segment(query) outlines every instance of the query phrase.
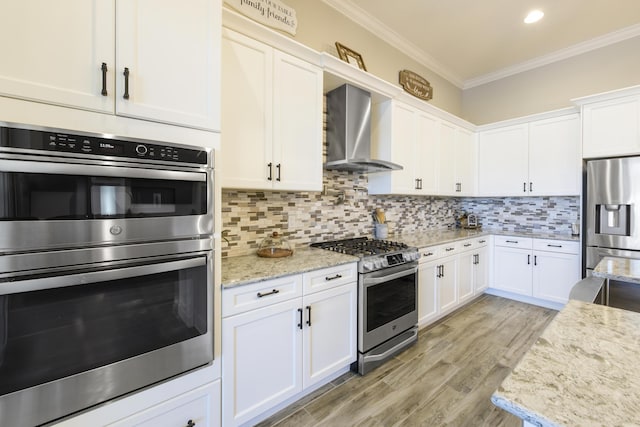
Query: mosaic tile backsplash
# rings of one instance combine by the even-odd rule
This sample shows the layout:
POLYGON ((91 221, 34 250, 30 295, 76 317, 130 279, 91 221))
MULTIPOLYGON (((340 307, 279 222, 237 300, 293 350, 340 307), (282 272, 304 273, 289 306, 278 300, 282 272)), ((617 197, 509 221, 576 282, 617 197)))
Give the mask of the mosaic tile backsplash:
POLYGON ((389 236, 434 228, 443 228, 454 225, 456 218, 465 212, 476 213, 482 226, 510 231, 548 231, 569 234, 571 223, 579 221, 579 197, 499 198, 468 198, 405 196, 370 196, 367 192, 367 176, 350 172, 324 171, 325 192, 291 192, 222 190, 222 224, 226 241, 222 241, 222 257, 246 255, 256 251, 262 239, 276 231, 287 239, 293 247, 304 246, 315 242, 361 236, 372 237, 374 224, 371 214, 375 208, 383 208, 389 225, 389 236))

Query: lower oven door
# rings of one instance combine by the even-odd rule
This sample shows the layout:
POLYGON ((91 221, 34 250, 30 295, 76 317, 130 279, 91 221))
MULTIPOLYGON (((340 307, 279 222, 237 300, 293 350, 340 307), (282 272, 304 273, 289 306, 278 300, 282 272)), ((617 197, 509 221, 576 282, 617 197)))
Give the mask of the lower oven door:
POLYGON ((0 281, 0 425, 36 425, 48 422, 208 363, 213 360, 213 275, 211 250, 182 256, 145 257, 135 261, 80 265, 68 270, 22 272, 19 276, 0 281))
POLYGON ((362 354, 390 339, 404 331, 416 325, 418 320, 417 305, 417 262, 403 265, 361 275, 359 294, 359 323, 358 349, 362 354))

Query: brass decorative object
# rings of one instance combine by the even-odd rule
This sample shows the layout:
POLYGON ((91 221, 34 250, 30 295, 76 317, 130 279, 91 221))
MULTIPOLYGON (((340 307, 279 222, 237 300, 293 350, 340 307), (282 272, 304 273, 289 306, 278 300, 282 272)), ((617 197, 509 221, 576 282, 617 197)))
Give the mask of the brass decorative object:
POLYGON ((401 70, 399 73, 399 82, 405 91, 418 98, 428 101, 433 98, 433 89, 428 81, 419 75, 409 70, 401 70))
POLYGON ((335 43, 340 59, 352 65, 356 66, 363 71, 367 71, 361 55, 360 54, 345 46, 338 42, 335 43))

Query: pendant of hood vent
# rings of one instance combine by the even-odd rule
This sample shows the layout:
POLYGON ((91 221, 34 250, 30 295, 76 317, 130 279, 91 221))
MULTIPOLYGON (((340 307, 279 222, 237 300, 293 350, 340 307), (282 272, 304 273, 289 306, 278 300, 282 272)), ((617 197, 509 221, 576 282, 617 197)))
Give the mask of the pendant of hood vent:
POLYGON ((346 84, 326 93, 327 115, 327 161, 324 165, 325 169, 366 173, 383 172, 403 169, 403 167, 391 162, 371 158, 371 97, 370 93, 352 85, 346 84))

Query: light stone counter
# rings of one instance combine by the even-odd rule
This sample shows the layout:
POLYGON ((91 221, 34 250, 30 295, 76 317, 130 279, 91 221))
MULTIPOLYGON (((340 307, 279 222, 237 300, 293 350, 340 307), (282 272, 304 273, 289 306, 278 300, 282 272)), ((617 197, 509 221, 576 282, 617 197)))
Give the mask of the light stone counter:
POLYGON ((640 426, 640 370, 636 369, 640 348, 640 313, 633 312, 574 300, 570 300, 520 361, 494 394, 491 400, 497 406, 536 426, 640 426))
POLYGON ((592 275, 596 277, 640 284, 640 260, 636 259, 632 259, 615 257, 604 257, 597 265, 594 269, 592 275))
POLYGON ((279 258, 263 258, 253 255, 223 258, 222 262, 221 279, 223 289, 276 278, 289 275, 296 274, 358 261, 357 257, 341 254, 323 249, 311 248, 295 249, 292 256, 279 258))
POLYGON ((448 243, 455 241, 484 236, 495 235, 501 235, 523 237, 558 240, 573 241, 579 241, 579 237, 564 233, 560 234, 547 232, 513 232, 500 230, 484 229, 437 229, 427 231, 401 234, 390 236, 390 240, 396 240, 418 248, 423 248, 436 245, 448 243))

